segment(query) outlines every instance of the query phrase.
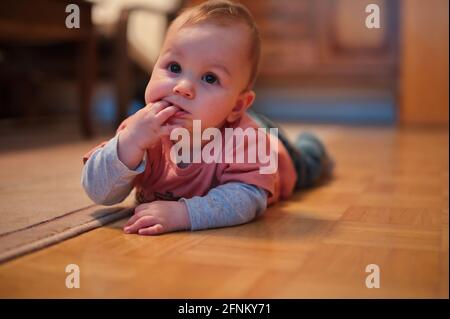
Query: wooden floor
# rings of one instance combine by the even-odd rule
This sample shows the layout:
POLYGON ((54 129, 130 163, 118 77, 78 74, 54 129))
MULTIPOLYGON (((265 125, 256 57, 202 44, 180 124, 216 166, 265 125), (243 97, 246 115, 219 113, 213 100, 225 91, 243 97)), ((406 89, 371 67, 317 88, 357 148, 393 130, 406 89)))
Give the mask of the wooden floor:
MULTIPOLYGON (((338 127, 334 126, 315 126, 311 129, 324 139, 337 162, 335 178, 326 185, 296 194, 292 199, 272 207, 259 220, 243 226, 195 232, 182 232, 153 237, 145 237, 124 234, 121 229, 123 221, 92 231, 45 249, 0 265, 0 297, 70 297, 231 298, 250 298, 359 297, 366 298, 449 297, 448 276, 448 216, 449 212, 448 167, 448 128, 443 130, 338 127), (65 287, 65 267, 70 263, 80 266, 81 286, 78 290, 65 287), (380 270, 380 288, 367 289, 365 267, 370 264, 377 264, 380 270)), ((288 133, 292 136, 305 127, 288 126, 288 133)))

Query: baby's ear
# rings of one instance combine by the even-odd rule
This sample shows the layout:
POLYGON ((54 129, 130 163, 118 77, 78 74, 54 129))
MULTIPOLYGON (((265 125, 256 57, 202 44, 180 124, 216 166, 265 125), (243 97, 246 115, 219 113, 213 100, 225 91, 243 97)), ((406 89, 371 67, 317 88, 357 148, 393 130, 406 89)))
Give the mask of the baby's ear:
POLYGON ((256 95, 254 91, 252 90, 248 90, 246 91, 241 93, 238 98, 232 110, 228 116, 227 119, 228 122, 233 122, 240 118, 245 112, 253 103, 255 99, 256 95))

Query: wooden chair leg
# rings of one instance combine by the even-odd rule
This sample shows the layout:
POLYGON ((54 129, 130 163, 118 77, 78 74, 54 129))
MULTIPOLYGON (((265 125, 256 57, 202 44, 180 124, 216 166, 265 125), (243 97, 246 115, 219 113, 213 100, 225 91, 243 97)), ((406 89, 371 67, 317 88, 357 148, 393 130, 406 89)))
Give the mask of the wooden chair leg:
POLYGON ((79 78, 80 106, 80 118, 81 130, 83 137, 88 138, 92 137, 93 133, 92 125, 91 112, 92 95, 94 88, 96 73, 96 48, 94 35, 90 34, 87 39, 80 44, 80 52, 79 57, 80 65, 78 69, 80 73, 79 78))
POLYGON ((129 13, 127 10, 123 10, 119 19, 117 31, 116 44, 116 90, 118 107, 115 127, 116 129, 126 117, 131 95, 130 91, 131 87, 130 61, 128 55, 127 28, 129 13))

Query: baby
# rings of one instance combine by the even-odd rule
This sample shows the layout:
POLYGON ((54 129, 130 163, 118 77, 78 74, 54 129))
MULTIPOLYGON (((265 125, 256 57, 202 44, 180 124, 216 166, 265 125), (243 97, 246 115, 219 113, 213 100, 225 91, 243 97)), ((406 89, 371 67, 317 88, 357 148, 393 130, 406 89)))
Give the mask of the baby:
POLYGON ((202 132, 213 127, 222 134, 227 129, 242 129, 275 128, 274 124, 264 117, 248 110, 255 98, 255 93, 252 89, 257 76, 260 54, 260 38, 258 30, 248 10, 240 4, 223 0, 209 1, 183 11, 170 25, 164 43, 145 92, 146 106, 128 118, 120 125, 114 138, 96 147, 85 155, 82 176, 82 184, 89 197, 98 204, 111 205, 122 202, 135 187, 138 206, 124 227, 124 232, 145 235, 152 235, 181 230, 196 230, 236 225, 248 222, 264 212, 268 205, 289 197, 295 189, 311 186, 330 174, 333 164, 320 141, 312 134, 302 134, 294 147, 283 135, 265 134, 265 141, 256 143, 250 140, 234 144, 233 136, 220 135, 219 158, 227 147, 232 149, 235 155, 250 152, 263 144, 270 145, 275 139, 276 147, 269 150, 277 156, 277 168, 273 173, 262 174, 260 169, 264 164, 259 159, 251 161, 210 161, 192 162, 193 155, 206 147, 206 140, 197 143, 193 140, 194 122, 200 120, 202 132), (173 134, 178 129, 186 129, 190 134, 190 141, 186 143, 191 150, 188 160, 176 161, 172 151, 174 144, 173 134))

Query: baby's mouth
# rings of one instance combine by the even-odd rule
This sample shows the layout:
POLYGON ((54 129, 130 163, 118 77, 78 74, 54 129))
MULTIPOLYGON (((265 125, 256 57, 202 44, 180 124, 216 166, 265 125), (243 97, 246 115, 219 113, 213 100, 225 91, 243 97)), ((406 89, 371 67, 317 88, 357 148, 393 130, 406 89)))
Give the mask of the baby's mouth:
POLYGON ((173 106, 177 108, 177 110, 172 117, 183 117, 189 114, 191 114, 187 111, 186 111, 178 105, 168 101, 167 102, 171 104, 168 106, 173 106))
POLYGON ((177 117, 182 117, 189 114, 189 112, 185 111, 184 110, 179 108, 180 107, 176 107, 178 108, 178 111, 172 116, 177 117))

